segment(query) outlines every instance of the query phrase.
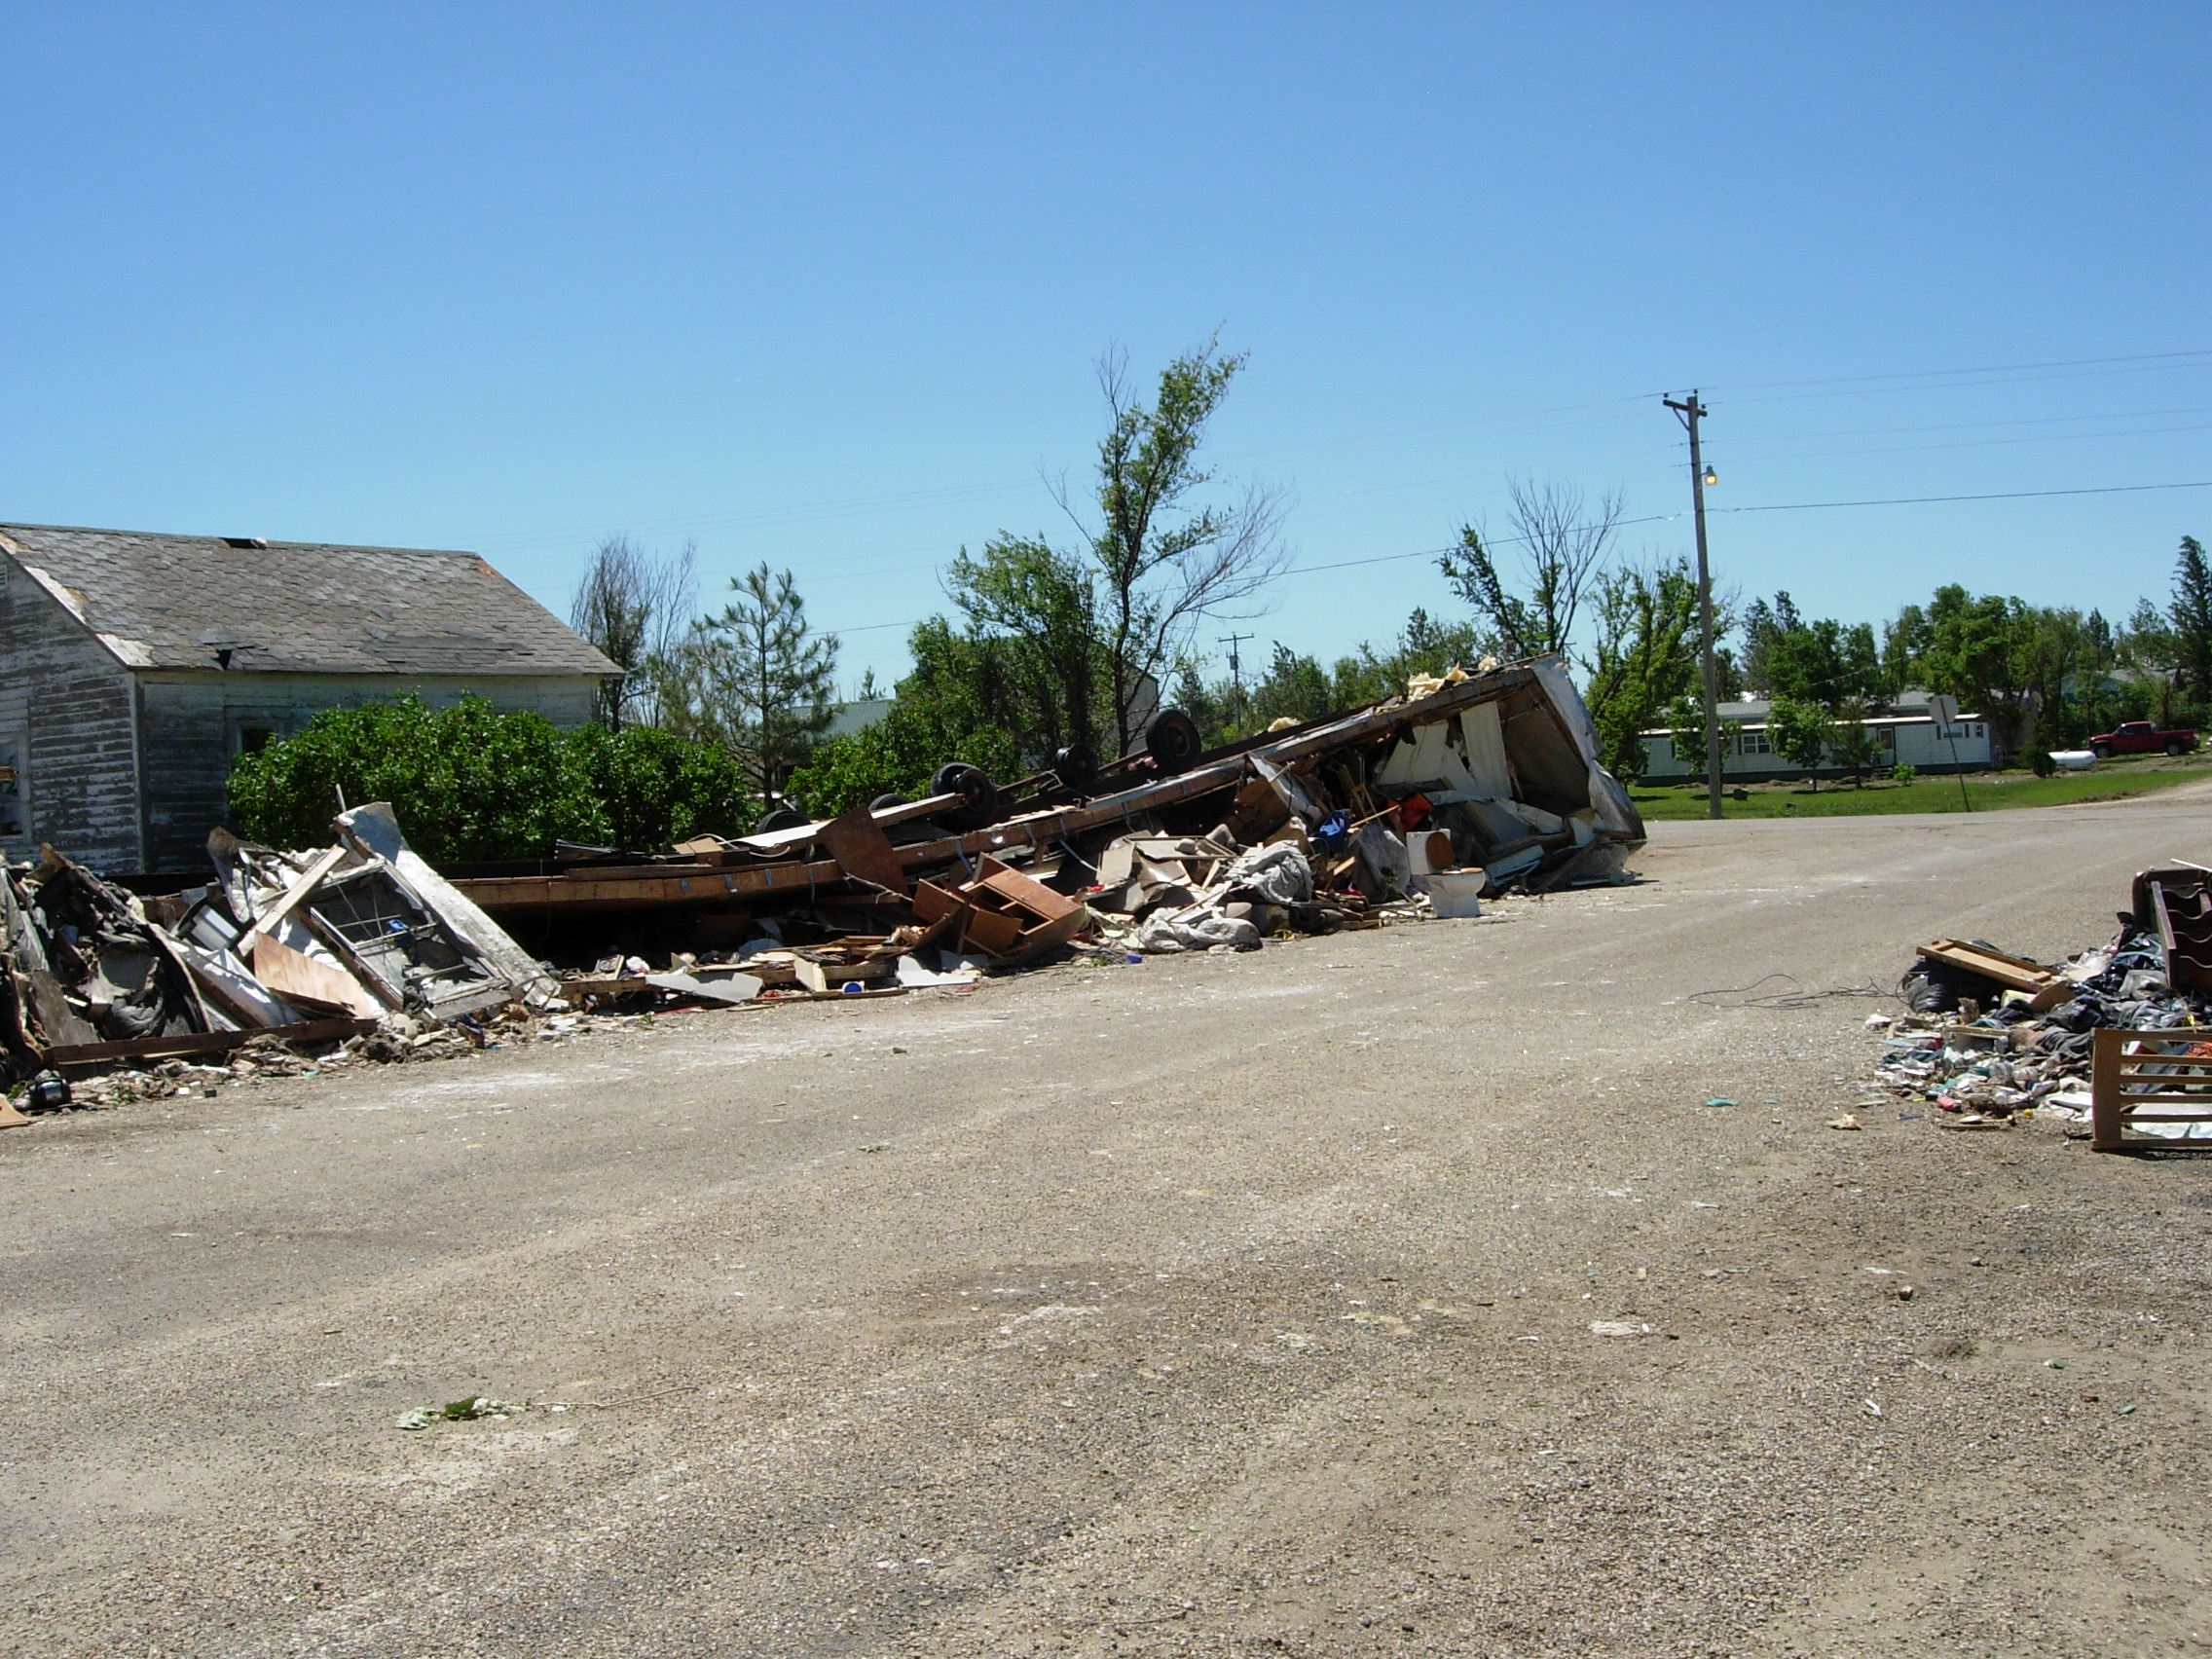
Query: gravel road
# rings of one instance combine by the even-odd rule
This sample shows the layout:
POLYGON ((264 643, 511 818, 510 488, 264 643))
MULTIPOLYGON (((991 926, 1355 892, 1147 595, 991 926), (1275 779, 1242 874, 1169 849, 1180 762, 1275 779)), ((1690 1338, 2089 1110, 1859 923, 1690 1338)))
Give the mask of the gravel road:
POLYGON ((1915 940, 1947 933, 2048 956, 2103 940, 2138 866, 2208 851, 2212 802, 2174 797, 1988 816, 1658 826, 1635 887, 1498 904, 1492 915, 1133 967, 1055 970, 960 994, 665 1017, 653 1029, 76 1115, 0 1135, 16 1255, 5 1297, 2 1648, 51 1655, 568 1655, 2124 1654, 2212 1651, 2206 1547, 2212 1163, 2097 1157, 2051 1128, 1958 1133, 1867 1099, 1869 997, 1762 1005, 1739 990, 1893 985, 1915 940), (396 1428, 407 1409, 476 1392, 530 1404, 515 1418, 396 1428))

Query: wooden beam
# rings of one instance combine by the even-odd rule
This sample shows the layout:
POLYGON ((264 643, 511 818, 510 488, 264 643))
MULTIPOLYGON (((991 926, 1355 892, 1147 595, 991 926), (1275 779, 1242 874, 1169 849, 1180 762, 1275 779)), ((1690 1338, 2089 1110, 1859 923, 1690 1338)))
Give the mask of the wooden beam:
POLYGON ((375 1031, 378 1021, 368 1019, 331 1018, 246 1030, 180 1034, 125 1041, 55 1046, 41 1051, 45 1064, 56 1067, 88 1066, 129 1059, 162 1059, 230 1051, 266 1035, 286 1042, 315 1042, 339 1040, 375 1031))
POLYGON ((261 913, 240 937, 234 948, 241 961, 251 961, 253 940, 270 934, 271 930, 320 886, 339 863, 349 856, 349 849, 340 845, 328 848, 314 859, 275 904, 261 913))

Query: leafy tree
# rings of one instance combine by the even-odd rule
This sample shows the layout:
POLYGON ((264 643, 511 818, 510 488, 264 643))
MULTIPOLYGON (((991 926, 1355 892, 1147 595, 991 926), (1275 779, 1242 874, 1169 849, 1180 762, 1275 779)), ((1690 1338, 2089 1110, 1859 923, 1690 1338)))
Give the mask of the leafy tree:
POLYGON ((1868 771, 1879 761, 1881 753, 1876 733, 1866 722, 1875 712, 1870 702, 1856 696, 1845 699, 1836 710, 1830 734, 1830 752, 1835 762, 1852 770, 1855 788, 1863 788, 1868 771))
POLYGON ((2073 748, 2089 734, 2090 693, 2103 682, 2096 659, 2098 647, 2094 633, 2080 611, 2073 608, 2024 608, 2016 620, 2020 671, 2027 685, 2027 702, 2034 711, 2034 746, 2040 750, 2073 748))
MULTIPOLYGON (((1597 629, 1593 647, 1583 664, 1585 693, 1607 769, 1624 778, 1641 777, 1648 759, 1641 735, 1697 695, 1699 679, 1699 597, 1696 579, 1686 561, 1678 559, 1647 571, 1625 567, 1606 573, 1597 585, 1594 608, 1597 629)), ((1702 735, 1702 708, 1698 708, 1687 722, 1702 735)))
POLYGON ((1922 662, 1931 643, 1931 631, 1926 613, 1919 605, 1908 604, 1901 608, 1896 618, 1884 626, 1881 649, 1884 698, 1895 701, 1922 673, 1922 662))
POLYGON ((1770 709, 1767 728, 1774 750, 1807 772, 1814 789, 1818 789, 1818 771, 1835 739, 1834 723, 1825 710, 1816 704, 1778 698, 1770 709))
POLYGON ((1778 593, 1773 607, 1753 600, 1745 624, 1747 661, 1755 670, 1754 685, 1769 695, 1793 701, 1816 703, 1832 712, 1847 700, 1877 701, 1886 695, 1887 683, 1871 624, 1845 625, 1832 619, 1804 620, 1787 593, 1778 593))
POLYGON ((1929 642, 1922 657, 1922 668, 1932 689, 1957 697, 1964 709, 1980 713, 1989 720, 2007 750, 2023 746, 2030 708, 2027 645, 2034 622, 2022 601, 1991 595, 1975 598, 1957 584, 1938 587, 1928 609, 1929 642))
MULTIPOLYGON (((1252 485, 1234 505, 1197 500, 1215 477, 1197 461, 1209 424, 1247 357, 1220 354, 1218 338, 1167 364, 1149 402, 1141 395, 1122 351, 1109 352, 1097 369, 1111 423, 1099 449, 1095 528, 1085 529, 1088 555, 1096 568, 1099 626, 1108 668, 1108 700, 1117 754, 1133 746, 1145 680, 1161 680, 1174 662, 1189 655, 1201 619, 1240 615, 1288 565, 1280 540, 1281 498, 1252 485)), ((1082 526, 1063 486, 1060 505, 1082 526)))
POLYGON ((1281 643, 1275 643, 1269 669, 1250 696, 1252 724, 1263 730, 1278 719, 1287 719, 1300 723, 1317 719, 1339 711, 1335 686, 1329 675, 1314 657, 1294 652, 1281 643))
POLYGON ((1592 501, 1574 485, 1519 478, 1510 481, 1510 534, 1496 540, 1522 546, 1527 594, 1509 592, 1498 571, 1491 543, 1474 524, 1461 525, 1458 543, 1441 556, 1438 564, 1447 580, 1489 632, 1498 653, 1512 660, 1567 651, 1583 606, 1601 576, 1624 499, 1617 490, 1592 501))
POLYGON ((811 633, 791 571, 774 575, 764 563, 730 583, 735 596, 719 615, 696 622, 679 652, 669 683, 670 724, 686 735, 719 741, 742 761, 756 794, 773 797, 832 719, 838 639, 811 633))
POLYGON ((1101 717, 1099 687, 1112 673, 1097 634, 1095 594, 1091 574, 1081 561, 1058 553, 1040 537, 1016 537, 1002 533, 987 542, 979 560, 962 548, 946 573, 946 588, 967 621, 970 638, 990 644, 998 714, 1027 763, 1043 767, 1062 746, 1091 744, 1101 717))
POLYGON ((2162 726, 2172 725, 2176 680, 2181 668, 2185 651, 2166 612, 2146 598, 2139 602, 2119 641, 2116 652, 2121 665, 2140 678, 2157 701, 2157 721, 2162 726))
POLYGON ((1004 782, 1023 770, 1014 737, 993 711, 1009 693, 996 643, 969 638, 939 616, 917 626, 908 643, 914 670, 898 683, 892 708, 884 719, 859 731, 821 742, 790 779, 790 791, 813 812, 828 817, 890 792, 915 799, 927 793, 931 776, 940 765, 954 759, 966 760, 1004 782))
POLYGON ((1772 677, 1771 654, 1776 642, 1802 629, 1804 621, 1788 592, 1780 591, 1772 604, 1755 597, 1745 607, 1741 627, 1744 643, 1743 673, 1747 686, 1757 694, 1772 694, 1776 689, 1772 677))
POLYGON ((623 680, 601 686, 599 711, 602 723, 613 730, 634 719, 656 724, 662 678, 682 638, 695 599, 695 543, 688 543, 673 556, 658 556, 638 547, 622 535, 602 539, 571 599, 570 626, 623 670, 623 680))
POLYGON ((2201 544, 2194 536, 2184 535, 2178 552, 2169 615, 2178 652, 2177 661, 2188 699, 2200 708, 2212 704, 2212 571, 2201 544))

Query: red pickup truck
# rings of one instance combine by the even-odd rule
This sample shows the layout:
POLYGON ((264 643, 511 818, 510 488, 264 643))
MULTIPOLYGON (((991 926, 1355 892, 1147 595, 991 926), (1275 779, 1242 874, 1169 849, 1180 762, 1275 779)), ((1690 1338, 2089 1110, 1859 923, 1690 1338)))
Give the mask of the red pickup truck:
POLYGON ((2194 751, 2199 745, 2199 735, 2195 730, 2182 729, 2160 730, 2150 721, 2131 721, 2120 724, 2114 732, 2090 737, 2087 747, 2100 758, 2109 758, 2117 755, 2162 753, 2176 756, 2194 751))

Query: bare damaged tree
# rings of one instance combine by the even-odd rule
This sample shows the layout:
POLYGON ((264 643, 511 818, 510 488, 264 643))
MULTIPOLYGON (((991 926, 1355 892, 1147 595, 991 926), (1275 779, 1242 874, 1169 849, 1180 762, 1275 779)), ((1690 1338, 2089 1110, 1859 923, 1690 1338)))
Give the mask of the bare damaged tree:
POLYGON ((696 601, 696 544, 688 541, 679 552, 662 556, 638 547, 626 535, 603 538, 573 595, 570 620, 571 628, 623 670, 623 679, 601 686, 599 718, 611 731, 626 723, 660 724, 666 671, 684 638, 696 601))
POLYGON ((1219 354, 1218 337, 1162 369, 1156 397, 1148 403, 1118 348, 1099 359, 1098 376, 1112 421, 1099 452, 1098 525, 1092 530, 1072 508, 1064 482, 1055 490, 1062 507, 1081 527, 1099 574, 1098 610, 1118 750, 1125 754, 1141 734, 1134 730, 1148 677, 1157 683, 1170 663, 1187 655, 1201 621, 1258 613, 1251 606, 1289 564, 1279 534, 1285 503, 1278 492, 1252 484, 1234 504, 1186 505, 1193 495, 1216 479, 1197 462, 1207 424, 1247 356, 1219 354))
POLYGON ((1520 543, 1529 583, 1526 597, 1505 590, 1483 533, 1474 525, 1462 525, 1459 543, 1440 557, 1440 567, 1450 583, 1494 633, 1499 653, 1514 658, 1566 652, 1582 608, 1604 568, 1607 551, 1624 505, 1617 488, 1592 502, 1580 488, 1564 482, 1511 478, 1510 534, 1497 541, 1520 543))

